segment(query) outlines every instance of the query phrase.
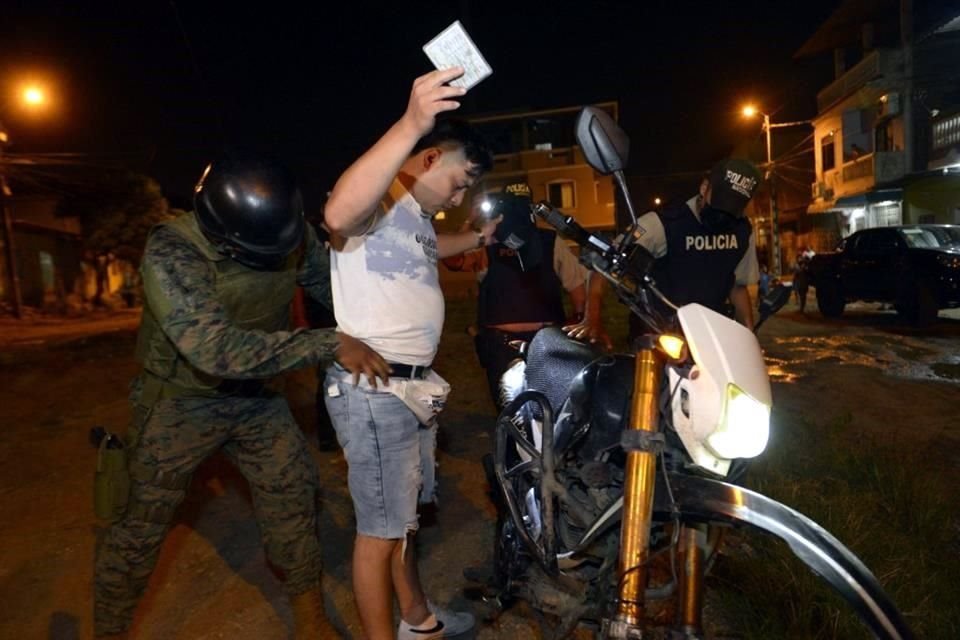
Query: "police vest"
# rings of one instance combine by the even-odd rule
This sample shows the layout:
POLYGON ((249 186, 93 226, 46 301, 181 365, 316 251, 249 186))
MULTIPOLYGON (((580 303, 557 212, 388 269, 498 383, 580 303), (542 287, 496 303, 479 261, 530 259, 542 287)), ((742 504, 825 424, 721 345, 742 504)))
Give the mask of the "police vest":
POLYGON ((481 327, 521 322, 543 322, 562 323, 565 319, 562 296, 562 285, 553 267, 553 256, 556 234, 550 230, 537 229, 542 247, 542 257, 539 265, 527 271, 522 270, 515 251, 501 244, 490 245, 486 249, 488 260, 488 270, 479 287, 478 322, 481 327))
POLYGON ((710 228, 699 220, 685 203, 667 209, 658 214, 665 229, 667 248, 666 254, 655 262, 652 274, 660 290, 676 305, 698 303, 720 312, 735 282, 735 270, 748 249, 752 227, 746 218, 733 219, 721 229, 710 228))
MULTIPOLYGON (((292 253, 283 268, 275 271, 260 271, 249 268, 218 252, 202 233, 193 214, 189 213, 155 226, 151 231, 164 227, 174 232, 194 248, 208 261, 214 276, 214 296, 224 310, 228 320, 241 329, 274 332, 289 328, 289 311, 297 285, 296 280, 300 251, 292 253)), ((144 278, 145 300, 137 344, 137 357, 147 375, 141 376, 143 387, 143 404, 150 407, 157 399, 182 395, 216 396, 229 395, 234 384, 204 373, 193 366, 161 329, 161 322, 173 309, 173 303, 151 278, 144 278)))

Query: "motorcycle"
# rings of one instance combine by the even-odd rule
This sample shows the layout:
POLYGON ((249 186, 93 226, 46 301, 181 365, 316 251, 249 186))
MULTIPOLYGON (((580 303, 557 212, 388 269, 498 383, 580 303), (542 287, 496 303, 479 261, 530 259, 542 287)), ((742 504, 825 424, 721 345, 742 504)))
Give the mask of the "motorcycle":
MULTIPOLYGON (((486 462, 499 513, 488 594, 499 610, 516 599, 526 600, 541 619, 547 636, 565 638, 584 622, 603 638, 642 639, 659 602, 672 601, 672 628, 683 638, 703 637, 704 574, 715 556, 723 528, 748 527, 779 537, 806 564, 851 604, 877 638, 911 639, 910 629, 868 568, 831 534, 797 511, 732 482, 750 459, 765 451, 770 429, 771 387, 755 332, 697 303, 676 307, 659 291, 650 273, 653 259, 631 230, 612 242, 591 233, 546 203, 539 203, 533 212, 581 247, 581 260, 610 283, 620 299, 650 329, 634 343, 632 353, 610 355, 568 338, 558 328, 541 329, 500 381, 504 407, 496 425, 495 452, 486 462)), ((630 143, 626 135, 605 112, 588 106, 578 115, 576 137, 589 164, 598 172, 615 177, 636 227, 636 218, 623 175, 630 143)), ((761 301, 759 325, 789 299, 790 288, 778 288, 761 301)))

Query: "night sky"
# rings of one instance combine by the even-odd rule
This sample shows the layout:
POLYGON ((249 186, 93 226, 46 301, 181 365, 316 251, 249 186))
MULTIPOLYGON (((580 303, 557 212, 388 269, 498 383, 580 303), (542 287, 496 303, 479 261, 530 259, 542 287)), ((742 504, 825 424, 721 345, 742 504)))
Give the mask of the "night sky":
POLYGON ((738 116, 739 106, 749 98, 782 121, 814 116, 816 92, 832 78, 830 56, 794 62, 793 54, 840 2, 819 0, 801 3, 752 0, 737 2, 501 2, 313 3, 301 8, 283 2, 215 3, 151 1, 109 4, 32 1, 4 3, 0 44, 0 80, 6 88, 26 72, 42 75, 55 87, 57 111, 44 119, 22 117, 9 102, 0 104, 0 117, 10 131, 11 153, 82 152, 90 162, 120 163, 157 178, 174 204, 183 204, 207 160, 228 143, 276 152, 297 170, 304 184, 309 207, 315 205, 345 167, 403 113, 413 78, 432 69, 421 46, 459 17, 495 71, 471 92, 461 111, 467 115, 522 107, 545 108, 619 99, 622 124, 633 140, 629 174, 642 183, 645 176, 698 172, 745 140, 760 138, 759 122, 747 123, 738 116))

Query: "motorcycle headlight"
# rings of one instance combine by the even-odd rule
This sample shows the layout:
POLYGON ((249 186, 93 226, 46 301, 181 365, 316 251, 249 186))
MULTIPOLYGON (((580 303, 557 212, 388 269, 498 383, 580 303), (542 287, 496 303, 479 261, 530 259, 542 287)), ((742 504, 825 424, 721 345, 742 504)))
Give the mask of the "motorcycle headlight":
POLYGON ((769 435, 770 407, 754 399, 734 384, 727 384, 721 418, 717 429, 706 438, 706 445, 719 457, 728 459, 739 458, 752 458, 763 452, 767 444, 769 435))

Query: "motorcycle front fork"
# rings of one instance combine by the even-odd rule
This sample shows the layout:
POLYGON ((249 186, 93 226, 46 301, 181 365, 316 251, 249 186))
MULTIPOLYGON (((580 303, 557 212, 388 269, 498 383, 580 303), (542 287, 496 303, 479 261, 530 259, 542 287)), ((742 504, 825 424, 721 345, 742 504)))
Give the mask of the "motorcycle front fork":
MULTIPOLYGON (((620 553, 618 564, 618 596, 616 614, 612 620, 605 621, 603 635, 607 638, 619 640, 634 640, 642 638, 645 614, 644 594, 647 586, 650 535, 655 488, 657 453, 663 443, 659 431, 659 393, 665 357, 656 347, 653 337, 643 337, 635 354, 634 385, 631 408, 631 418, 622 440, 626 455, 620 553)), ((684 560, 680 577, 680 605, 678 615, 678 632, 683 637, 697 637, 701 632, 701 619, 704 563, 702 533, 698 528, 684 527, 680 537, 680 551, 684 560)))
POLYGON ((682 569, 678 578, 680 599, 678 615, 678 636, 685 638, 700 638, 702 633, 703 588, 705 564, 704 557, 704 548, 706 544, 706 527, 686 525, 681 530, 680 550, 683 560, 682 569))

